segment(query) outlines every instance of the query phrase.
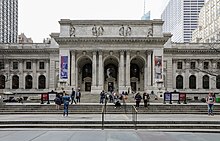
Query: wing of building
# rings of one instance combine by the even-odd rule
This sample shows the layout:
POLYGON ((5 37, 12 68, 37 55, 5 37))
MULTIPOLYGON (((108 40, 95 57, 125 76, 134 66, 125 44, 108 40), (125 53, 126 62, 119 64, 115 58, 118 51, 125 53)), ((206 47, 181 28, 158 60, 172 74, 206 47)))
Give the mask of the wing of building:
POLYGON ((217 50, 211 50, 207 44, 174 44, 170 42, 171 34, 162 32, 163 21, 159 20, 75 20, 63 19, 59 21, 60 25, 60 33, 51 33, 51 42, 39 44, 0 44, 0 89, 16 93, 27 94, 34 93, 38 94, 63 88, 68 90, 80 88, 81 91, 95 94, 99 94, 102 90, 109 91, 119 91, 117 92, 127 91, 130 93, 133 91, 147 92, 170 91, 176 90, 188 93, 204 93, 211 90, 217 92, 220 88, 220 78, 218 74, 220 67, 220 62, 217 50))

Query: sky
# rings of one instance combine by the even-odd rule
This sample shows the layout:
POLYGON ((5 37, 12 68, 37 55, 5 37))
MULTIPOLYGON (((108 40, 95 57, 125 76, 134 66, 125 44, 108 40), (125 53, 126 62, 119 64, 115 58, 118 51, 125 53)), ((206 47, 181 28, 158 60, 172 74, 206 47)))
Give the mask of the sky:
MULTIPOLYGON (((140 20, 144 13, 144 0, 18 0, 18 34, 24 33, 28 38, 31 37, 35 43, 42 43, 44 38, 49 38, 51 33, 58 32, 60 29, 58 21, 61 19, 80 20, 140 20)), ((167 4, 169 0, 146 0, 146 4, 145 11, 151 10, 151 19, 161 19, 161 14, 167 4)))

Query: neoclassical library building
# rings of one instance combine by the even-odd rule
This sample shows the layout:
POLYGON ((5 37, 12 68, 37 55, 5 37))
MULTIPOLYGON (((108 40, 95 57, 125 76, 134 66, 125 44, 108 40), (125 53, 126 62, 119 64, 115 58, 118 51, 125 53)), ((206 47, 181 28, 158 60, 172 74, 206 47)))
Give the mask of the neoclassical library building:
POLYGON ((196 43, 172 43, 170 39, 172 35, 169 33, 162 33, 163 20, 157 20, 76 20, 62 19, 59 21, 60 27, 60 33, 51 33, 51 39, 49 43, 13 44, 0 44, 0 89, 3 91, 8 91, 19 94, 38 94, 63 88, 67 90, 75 89, 79 89, 83 92, 90 94, 99 94, 102 90, 119 92, 126 91, 130 93, 139 91, 142 92, 174 91, 175 90, 191 94, 207 93, 211 91, 218 93, 220 88, 220 53, 217 49, 213 49, 213 46, 217 48, 220 44, 196 43))

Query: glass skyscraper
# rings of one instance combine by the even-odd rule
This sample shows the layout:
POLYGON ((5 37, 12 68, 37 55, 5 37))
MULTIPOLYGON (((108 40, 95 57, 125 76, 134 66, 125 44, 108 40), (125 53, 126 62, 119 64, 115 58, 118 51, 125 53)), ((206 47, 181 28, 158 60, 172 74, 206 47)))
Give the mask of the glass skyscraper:
POLYGON ((17 42, 18 28, 18 0, 0 0, 0 43, 15 43, 17 42))
POLYGON ((192 35, 192 31, 196 29, 198 24, 198 19, 200 10, 203 6, 205 2, 205 0, 170 0, 168 4, 163 12, 161 17, 164 22, 163 28, 163 32, 171 32, 172 36, 173 35, 171 40, 174 42, 186 43, 191 41, 192 35))

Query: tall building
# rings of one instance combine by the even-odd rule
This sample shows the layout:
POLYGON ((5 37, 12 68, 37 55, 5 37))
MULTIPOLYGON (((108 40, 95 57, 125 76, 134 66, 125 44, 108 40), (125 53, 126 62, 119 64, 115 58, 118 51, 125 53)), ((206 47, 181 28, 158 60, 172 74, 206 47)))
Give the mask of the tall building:
POLYGON ((220 0, 209 0, 204 6, 201 10, 199 16, 197 29, 194 30, 192 36, 192 42, 197 42, 208 43, 213 42, 220 41, 220 24, 219 26, 220 20, 220 0))
POLYGON ((15 43, 17 42, 18 28, 18 0, 0 0, 0 43, 15 43))
POLYGON ((163 32, 171 32, 172 36, 173 35, 171 40, 174 42, 179 42, 183 43, 184 42, 186 43, 191 41, 192 35, 192 31, 196 29, 198 24, 198 18, 200 10, 203 6, 205 2, 205 0, 170 0, 168 4, 162 14, 161 17, 164 22, 163 28, 163 32))
POLYGON ((147 1, 146 3, 147 0, 144 0, 144 12, 142 18, 141 16, 141 20, 150 20, 151 12, 151 11, 146 12, 146 5, 147 1))

